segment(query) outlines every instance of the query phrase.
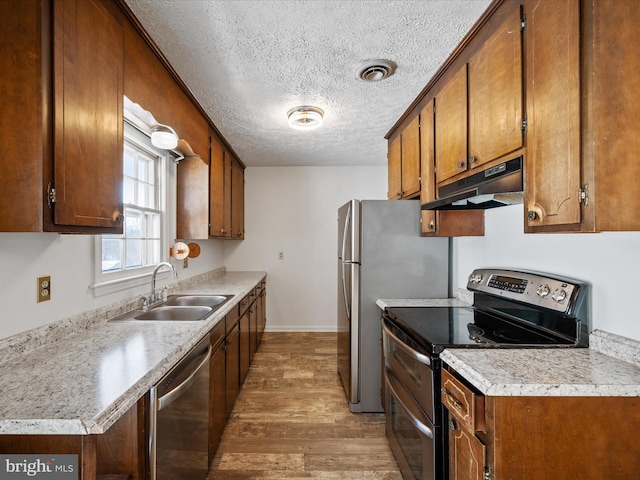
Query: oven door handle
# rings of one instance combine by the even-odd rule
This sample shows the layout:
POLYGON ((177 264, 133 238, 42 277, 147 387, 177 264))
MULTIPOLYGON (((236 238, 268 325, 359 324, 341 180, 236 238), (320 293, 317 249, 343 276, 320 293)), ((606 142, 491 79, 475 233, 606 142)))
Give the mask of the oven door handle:
POLYGON ((413 349, 407 345, 395 335, 392 332, 386 324, 386 321, 383 321, 383 329, 385 334, 392 339, 393 339, 398 347, 410 356, 419 362, 429 366, 431 366, 431 358, 428 356, 417 351, 413 349))
POLYGON ((408 403, 415 406, 415 404, 412 398, 405 401, 399 393, 402 389, 403 393, 405 388, 401 386, 394 373, 387 369, 386 372, 386 382, 391 394, 394 398, 406 412, 414 426, 423 434, 432 439, 434 438, 433 430, 418 418, 419 413, 416 413, 415 408, 413 409, 409 408, 408 403))

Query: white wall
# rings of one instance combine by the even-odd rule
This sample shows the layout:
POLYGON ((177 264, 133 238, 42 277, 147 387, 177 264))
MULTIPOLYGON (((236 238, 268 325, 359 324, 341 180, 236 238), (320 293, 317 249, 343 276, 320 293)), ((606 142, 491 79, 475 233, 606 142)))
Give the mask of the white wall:
POLYGON ((468 274, 476 267, 505 266, 554 273, 588 281, 592 284, 592 312, 591 327, 607 331, 631 338, 640 340, 640 311, 638 307, 637 272, 640 268, 640 232, 608 232, 597 234, 523 234, 523 204, 485 211, 485 237, 462 237, 454 239, 453 274, 454 289, 465 287, 468 274))
MULTIPOLYGON (((89 235, 63 235, 48 233, 0 233, 0 330, 1 339, 27 330, 60 320, 79 313, 113 303, 136 295, 148 293, 148 287, 127 290, 95 298, 89 286, 93 281, 94 237, 89 235), (51 301, 36 303, 36 292, 37 276, 51 275, 52 289, 51 301)), ((223 266, 221 240, 198 241, 203 250, 199 258, 190 260, 188 269, 182 270, 182 262, 174 261, 180 280, 223 266)), ((158 287, 175 281, 158 281, 158 287)))
POLYGON ((228 270, 263 270, 267 272, 267 329, 274 331, 336 331, 337 293, 337 209, 352 198, 369 199, 385 199, 387 189, 387 167, 248 167, 245 172, 245 240, 225 242, 225 263, 228 270), (278 260, 278 252, 284 252, 284 259, 278 260))

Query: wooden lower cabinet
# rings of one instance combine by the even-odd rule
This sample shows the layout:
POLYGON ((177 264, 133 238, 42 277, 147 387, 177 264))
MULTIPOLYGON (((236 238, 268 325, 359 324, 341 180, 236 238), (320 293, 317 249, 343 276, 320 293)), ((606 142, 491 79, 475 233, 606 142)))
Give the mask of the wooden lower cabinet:
POLYGON ((250 352, 251 348, 250 343, 250 319, 249 310, 248 308, 240 318, 239 323, 239 346, 240 384, 243 383, 248 373, 250 365, 250 352))
POLYGON ((448 411, 449 437, 449 480, 511 480, 531 478, 598 480, 609 478, 619 480, 636 479, 640 470, 640 445, 637 440, 637 433, 640 429, 640 397, 501 396, 484 396, 452 372, 442 371, 442 401, 448 411))
POLYGON ((230 414, 240 389, 240 333, 238 321, 227 335, 226 339, 225 358, 225 364, 226 402, 226 413, 227 419, 230 414))
POLYGON ((58 455, 65 454, 78 455, 78 478, 84 480, 119 479, 142 480, 146 478, 145 459, 146 455, 145 428, 145 418, 149 403, 148 394, 132 407, 112 426, 104 434, 96 435, 0 435, 0 454, 17 454, 58 455))

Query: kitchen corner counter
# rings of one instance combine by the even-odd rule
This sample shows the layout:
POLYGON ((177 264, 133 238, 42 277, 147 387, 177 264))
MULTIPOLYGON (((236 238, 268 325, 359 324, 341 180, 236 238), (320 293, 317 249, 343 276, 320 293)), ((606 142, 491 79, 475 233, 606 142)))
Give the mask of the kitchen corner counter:
MULTIPOLYGON (((0 434, 43 434, 82 435, 103 433, 125 413, 246 295, 266 276, 266 272, 227 272, 222 274, 205 276, 198 284, 189 280, 180 284, 178 289, 171 289, 170 294, 181 293, 233 294, 233 298, 204 320, 194 322, 144 321, 111 322, 104 318, 93 319, 89 324, 83 321, 75 331, 64 320, 59 328, 67 330, 63 336, 52 334, 53 339, 32 350, 5 355, 1 366, 0 387, 0 434)), ((32 339, 42 341, 40 332, 25 332, 18 341, 25 345, 32 339)), ((46 326, 48 332, 57 327, 46 326)))
MULTIPOLYGON (((611 342, 610 348, 615 350, 617 345, 622 342, 627 346, 634 341, 605 332, 594 331, 591 336, 590 344, 598 344, 599 351, 594 348, 498 349, 487 348, 481 349, 447 349, 441 355, 442 360, 486 396, 620 396, 627 397, 640 396, 640 367, 636 364, 616 358, 610 354, 607 348, 602 349, 605 341, 611 342)), ((636 342, 635 349, 640 352, 640 342, 636 342)))

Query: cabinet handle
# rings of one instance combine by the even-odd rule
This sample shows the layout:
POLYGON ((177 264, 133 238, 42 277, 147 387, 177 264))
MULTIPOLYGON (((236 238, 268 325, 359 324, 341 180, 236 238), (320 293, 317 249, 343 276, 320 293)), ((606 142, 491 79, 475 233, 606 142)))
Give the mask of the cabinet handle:
POLYGON ((458 402, 453 395, 448 392, 444 389, 442 392, 443 395, 448 401, 450 403, 455 407, 460 410, 464 409, 462 403, 458 402))
POLYGON ((448 421, 448 426, 451 431, 455 431, 457 429, 457 425, 454 419, 452 419, 448 421))
POLYGON ((462 161, 458 161, 457 164, 457 168, 462 168, 464 164, 462 161))
POLYGON ((476 161, 476 157, 474 156, 470 156, 469 159, 469 163, 474 163, 476 161))
POLYGON ((536 219, 538 215, 537 214, 535 211, 529 210, 527 214, 527 217, 529 221, 532 221, 536 219))
POLYGON ((433 220, 429 222, 428 227, 430 230, 434 230, 435 229, 435 225, 433 220))

